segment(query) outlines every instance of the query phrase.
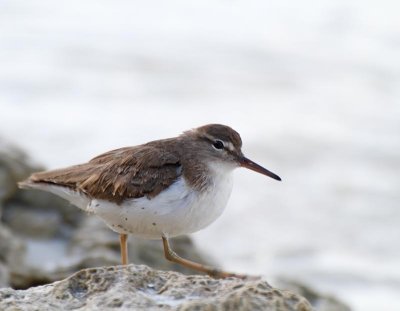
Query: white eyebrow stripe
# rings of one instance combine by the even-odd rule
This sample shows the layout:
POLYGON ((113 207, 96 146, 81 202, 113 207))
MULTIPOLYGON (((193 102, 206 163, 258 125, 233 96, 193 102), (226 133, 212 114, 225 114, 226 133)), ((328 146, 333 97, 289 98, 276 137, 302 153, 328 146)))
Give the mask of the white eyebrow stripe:
POLYGON ((211 141, 214 141, 216 139, 212 136, 207 134, 204 134, 204 138, 205 137, 211 141))
POLYGON ((231 151, 234 151, 234 147, 232 143, 230 142, 224 142, 224 146, 231 151))

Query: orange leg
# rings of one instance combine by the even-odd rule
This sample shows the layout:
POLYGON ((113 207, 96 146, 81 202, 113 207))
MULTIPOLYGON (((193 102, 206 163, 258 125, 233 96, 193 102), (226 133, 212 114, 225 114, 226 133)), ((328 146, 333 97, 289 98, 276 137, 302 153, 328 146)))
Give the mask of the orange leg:
POLYGON ((163 236, 162 238, 164 249, 164 253, 167 260, 180 264, 191 269, 205 273, 215 278, 237 277, 243 279, 249 276, 226 272, 212 267, 203 265, 183 258, 176 254, 170 247, 169 242, 167 238, 163 236))
POLYGON ((119 235, 120 241, 121 257, 122 265, 127 265, 128 263, 127 243, 127 238, 128 238, 127 234, 121 234, 119 235))

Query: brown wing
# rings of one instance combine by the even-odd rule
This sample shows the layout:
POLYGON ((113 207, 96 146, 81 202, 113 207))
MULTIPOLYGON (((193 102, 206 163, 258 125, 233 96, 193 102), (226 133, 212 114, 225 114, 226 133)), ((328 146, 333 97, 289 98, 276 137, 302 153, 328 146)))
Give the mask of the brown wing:
POLYGON ((175 155, 162 149, 149 145, 143 145, 139 147, 130 147, 118 149, 108 152, 96 157, 87 163, 66 168, 51 171, 35 173, 25 182, 21 185, 29 187, 29 183, 48 183, 68 187, 83 192, 92 198, 103 199, 120 204, 124 200, 128 198, 136 198, 145 197, 152 198, 170 185, 178 178, 181 173, 179 158, 175 155))

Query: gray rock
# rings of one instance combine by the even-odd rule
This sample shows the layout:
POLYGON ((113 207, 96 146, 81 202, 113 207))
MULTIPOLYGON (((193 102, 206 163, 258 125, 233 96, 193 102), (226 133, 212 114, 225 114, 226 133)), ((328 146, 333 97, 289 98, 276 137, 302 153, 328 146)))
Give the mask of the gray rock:
POLYGON ((9 280, 9 275, 10 275, 8 267, 4 264, 5 263, 0 262, 0 288, 3 287, 8 287, 10 283, 9 280))
POLYGON ((44 192, 36 191, 22 190, 18 189, 3 205, 3 222, 5 223, 20 235, 32 238, 47 238, 71 235, 71 232, 77 227, 84 216, 84 213, 64 200, 52 194, 44 192))
POLYGON ((322 294, 311 288, 297 281, 280 278, 276 283, 280 288, 284 288, 294 292, 306 298, 316 310, 321 311, 351 311, 350 307, 345 304, 334 297, 330 295, 322 294))
MULTIPOLYGON (((42 245, 49 241, 48 245, 63 244, 65 239, 69 237, 78 225, 83 215, 78 209, 72 206, 67 202, 51 194, 37 191, 23 191, 18 189, 17 182, 23 180, 33 172, 44 169, 34 164, 22 150, 0 139, 0 262, 0 287, 11 286, 18 288, 23 288, 52 281, 47 275, 49 271, 44 269, 39 269, 32 266, 33 256, 42 255, 43 247, 38 249, 36 245, 42 245)), ((52 255, 51 245, 45 251, 52 255)), ((50 263, 43 261, 43 266, 50 263)))
POLYGON ((25 205, 20 205, 14 204, 10 209, 10 204, 5 210, 3 219, 6 224, 20 235, 41 238, 49 238, 55 236, 63 224, 63 220, 57 210, 39 210, 31 208, 30 209, 25 205))
POLYGON ((0 224, 0 287, 7 286, 11 285, 11 279, 14 272, 20 270, 23 266, 23 260, 25 253, 25 244, 22 240, 15 236, 11 230, 4 225, 0 224))
POLYGON ((29 176, 32 172, 43 170, 41 166, 34 164, 22 150, 0 139, 0 206, 2 211, 0 214, 2 221, 20 235, 25 235, 31 237, 45 237, 61 234, 71 226, 76 226, 80 220, 82 214, 74 207, 64 200, 48 193, 37 191, 27 191, 18 189, 17 183, 29 176))
POLYGON ((26 290, 0 289, 0 310, 105 310, 109 309, 130 310, 240 310, 308 311, 313 309, 305 298, 288 291, 273 288, 263 280, 242 280, 234 278, 216 280, 206 276, 187 276, 173 272, 156 271, 144 266, 129 265, 125 267, 120 266, 86 269, 78 272, 66 279, 48 285, 31 288, 26 290))
POLYGON ((17 182, 21 180, 27 176, 35 170, 39 170, 41 168, 30 163, 28 158, 26 154, 20 149, 3 140, 0 139, 0 202, 4 201, 11 197, 17 190, 17 182))

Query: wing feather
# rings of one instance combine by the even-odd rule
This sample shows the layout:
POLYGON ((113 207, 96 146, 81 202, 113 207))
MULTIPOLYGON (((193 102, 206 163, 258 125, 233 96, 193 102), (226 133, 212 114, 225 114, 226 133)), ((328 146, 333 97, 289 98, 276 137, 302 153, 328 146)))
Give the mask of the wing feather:
POLYGON ((178 156, 154 145, 148 144, 137 147, 129 147, 113 150, 100 155, 94 158, 87 163, 73 166, 67 168, 35 173, 29 177, 26 181, 22 182, 19 186, 34 188, 34 184, 41 183, 45 183, 67 187, 84 193, 90 197, 94 198, 107 200, 119 204, 126 199, 145 197, 152 198, 173 183, 181 174, 180 164, 178 156))

